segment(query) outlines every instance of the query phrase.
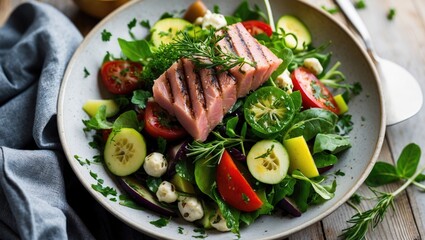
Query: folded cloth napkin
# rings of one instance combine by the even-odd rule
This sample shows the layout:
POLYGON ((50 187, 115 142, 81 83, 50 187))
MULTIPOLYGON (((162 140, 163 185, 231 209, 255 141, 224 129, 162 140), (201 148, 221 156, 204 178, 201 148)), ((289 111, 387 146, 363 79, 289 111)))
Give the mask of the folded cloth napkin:
POLYGON ((21 5, 14 11, 7 22, 0 30, 0 239, 122 239, 143 239, 143 236, 125 225, 103 209, 87 192, 78 181, 69 166, 62 151, 56 124, 57 101, 60 85, 67 63, 82 39, 81 35, 75 27, 66 17, 49 5, 33 1, 21 5))

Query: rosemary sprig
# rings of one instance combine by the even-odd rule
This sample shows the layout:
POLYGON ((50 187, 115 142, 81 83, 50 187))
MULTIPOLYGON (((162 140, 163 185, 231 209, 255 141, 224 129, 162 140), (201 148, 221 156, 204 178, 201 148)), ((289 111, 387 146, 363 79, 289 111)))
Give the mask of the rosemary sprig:
POLYGON ((193 157, 195 162, 202 159, 207 159, 205 162, 214 161, 214 163, 218 163, 225 149, 237 146, 239 146, 242 148, 242 152, 245 153, 243 143, 247 141, 251 141, 242 137, 238 137, 228 138, 222 136, 217 132, 211 132, 217 139, 207 142, 201 142, 195 141, 187 146, 188 152, 187 157, 193 157))
POLYGON ((364 212, 360 212, 354 215, 348 222, 354 224, 348 228, 344 229, 342 236, 344 239, 351 240, 363 239, 370 228, 373 229, 381 222, 383 221, 385 214, 390 206, 394 211, 394 198, 406 189, 406 188, 412 184, 414 184, 417 186, 422 187, 424 186, 420 184, 415 182, 416 177, 420 175, 425 169, 425 167, 418 171, 405 182, 402 186, 392 193, 380 192, 372 189, 378 200, 377 204, 371 209, 364 212))
POLYGON ((241 57, 231 52, 223 51, 217 44, 224 36, 217 35, 212 29, 207 32, 205 36, 195 32, 193 38, 186 30, 178 33, 174 43, 172 43, 173 48, 178 52, 180 56, 188 59, 194 62, 195 65, 199 68, 208 68, 208 69, 220 67, 222 71, 226 71, 234 67, 239 66, 240 69, 245 63, 255 67, 255 63, 249 61, 243 57, 241 57))

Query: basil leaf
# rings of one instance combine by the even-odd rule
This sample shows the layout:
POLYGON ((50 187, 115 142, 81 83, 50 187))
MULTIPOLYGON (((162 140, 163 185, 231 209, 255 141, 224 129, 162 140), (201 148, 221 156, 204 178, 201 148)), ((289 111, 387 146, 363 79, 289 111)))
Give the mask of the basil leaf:
POLYGON ((334 197, 334 193, 329 191, 323 186, 316 182, 310 179, 304 175, 298 170, 295 170, 292 174, 292 176, 293 178, 309 182, 317 194, 319 194, 323 199, 328 200, 334 197))
POLYGON ((148 176, 148 178, 146 180, 146 184, 150 191, 154 193, 156 193, 158 190, 158 188, 162 182, 162 180, 161 178, 151 177, 153 176, 148 176))
POLYGON ((203 193, 207 195, 212 199, 214 200, 215 199, 213 195, 213 188, 215 185, 216 168, 215 165, 208 164, 208 158, 204 158, 206 159, 201 159, 195 162, 195 171, 194 169, 195 180, 196 184, 201 191, 203 193))
POLYGON ((196 182, 195 181, 194 172, 194 167, 192 163, 188 163, 189 160, 187 159, 183 159, 179 161, 176 164, 175 169, 176 167, 176 172, 179 176, 188 181, 192 183, 196 182))
POLYGON ((149 44, 146 40, 126 41, 126 40, 119 38, 118 41, 121 50, 126 57, 132 61, 138 62, 143 61, 151 57, 152 55, 151 48, 150 50, 149 44))
POLYGON ((313 155, 314 160, 317 168, 321 168, 331 166, 336 164, 338 160, 338 159, 335 155, 328 153, 324 152, 320 152, 313 155))
POLYGON ((295 179, 288 176, 284 178, 280 183, 273 185, 274 194, 272 202, 273 205, 275 205, 285 197, 293 194, 296 181, 295 179))
POLYGON ((287 131, 284 138, 287 139, 300 136, 304 136, 305 140, 308 141, 313 138, 319 133, 330 133, 334 131, 336 120, 337 122, 338 116, 330 111, 318 108, 311 108, 296 114, 292 122, 294 123, 287 131))
POLYGON ((131 110, 121 114, 114 122, 113 124, 113 128, 114 130, 118 130, 122 128, 132 128, 138 131, 140 131, 140 126, 139 121, 138 121, 136 112, 132 110, 131 110))
POLYGON ((368 186, 372 187, 376 187, 390 183, 400 180, 400 177, 398 175, 394 166, 388 163, 384 162, 376 162, 371 172, 367 178, 365 182, 368 186))
POLYGON ((396 170, 397 175, 401 177, 402 178, 409 178, 414 175, 418 166, 421 154, 421 150, 419 146, 413 143, 409 144, 403 149, 401 154, 397 161, 396 170))
POLYGON ((261 18, 264 20, 268 20, 266 16, 256 4, 254 5, 254 9, 251 9, 247 1, 243 1, 238 7, 234 13, 233 12, 233 16, 234 16, 241 19, 242 21, 251 20, 257 20, 261 18))
POLYGON ((301 212, 305 212, 308 208, 309 204, 308 203, 308 199, 310 195, 311 189, 311 185, 309 182, 305 181, 296 181, 294 192, 295 193, 291 196, 294 200, 297 206, 301 212))
POLYGON ((235 131, 235 129, 239 121, 239 119, 236 115, 235 117, 229 119, 226 123, 226 135, 228 135, 230 137, 236 137, 237 135, 235 131))
POLYGON ((314 154, 325 151, 329 151, 330 153, 335 154, 344 150, 351 147, 351 143, 349 137, 347 136, 342 136, 335 134, 324 134, 320 133, 318 134, 317 134, 314 142, 313 153, 314 154))
POLYGON ((226 220, 227 226, 233 233, 239 233, 239 224, 240 212, 237 210, 227 205, 222 199, 219 194, 216 188, 212 191, 212 193, 217 204, 223 216, 226 220))

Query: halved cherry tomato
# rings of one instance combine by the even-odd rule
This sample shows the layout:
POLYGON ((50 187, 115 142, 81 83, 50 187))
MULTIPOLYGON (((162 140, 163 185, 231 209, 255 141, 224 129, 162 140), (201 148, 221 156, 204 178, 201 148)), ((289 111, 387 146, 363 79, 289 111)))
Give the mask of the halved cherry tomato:
POLYGON ((219 164, 218 165, 216 175, 217 188, 223 200, 231 206, 239 210, 249 212, 254 211, 258 209, 262 206, 262 202, 248 182, 241 173, 236 166, 233 160, 227 151, 225 150, 219 164))
POLYGON ((263 33, 270 37, 272 34, 272 30, 270 26, 266 23, 261 21, 255 20, 248 20, 250 21, 246 21, 242 22, 243 25, 252 36, 263 33))
POLYGON ((166 110, 162 108, 155 102, 148 102, 145 111, 144 116, 145 124, 144 128, 148 134, 154 137, 161 137, 167 140, 174 140, 179 139, 187 135, 186 130, 179 124, 175 118, 168 114, 166 110))
POLYGON ((320 108, 328 110, 338 114, 340 110, 339 109, 334 99, 332 94, 315 75, 305 68, 300 67, 291 72, 291 77, 294 86, 294 90, 299 90, 302 96, 303 106, 305 108, 320 108))
POLYGON ((108 91, 114 94, 126 94, 130 93, 138 87, 139 83, 139 75, 142 70, 142 65, 139 63, 121 60, 115 60, 113 61, 109 61, 104 63, 101 68, 101 75, 102 81, 108 91))

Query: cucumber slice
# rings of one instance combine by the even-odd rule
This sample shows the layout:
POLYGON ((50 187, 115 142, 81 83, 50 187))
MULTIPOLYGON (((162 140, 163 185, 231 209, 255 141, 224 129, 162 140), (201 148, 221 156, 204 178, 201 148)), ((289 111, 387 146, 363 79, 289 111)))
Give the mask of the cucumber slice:
POLYGON ((109 170, 114 174, 118 176, 126 176, 131 174, 137 171, 142 165, 146 156, 146 146, 145 141, 143 137, 139 132, 134 129, 130 128, 122 128, 117 132, 112 132, 109 136, 105 145, 104 156, 105 162, 109 170))
POLYGON ((285 38, 286 44, 287 42, 288 47, 292 48, 298 51, 304 50, 304 46, 311 44, 312 40, 311 33, 303 22, 298 18, 292 15, 283 15, 278 21, 276 25, 277 32, 281 32, 282 28, 286 34, 291 33, 297 37, 298 45, 296 40, 293 35, 289 35, 285 38))
POLYGON ((289 156, 286 150, 283 145, 279 142, 275 140, 263 140, 258 142, 252 147, 247 156, 247 162, 248 168, 253 177, 259 181, 268 184, 276 184, 282 181, 286 177, 289 166, 289 156))
POLYGON ((83 109, 90 117, 94 117, 100 106, 105 105, 106 107, 106 117, 110 117, 113 116, 119 112, 119 108, 118 104, 114 101, 110 99, 104 100, 106 99, 89 99, 91 100, 87 100, 85 104, 83 105, 83 109))
POLYGON ((152 30, 151 29, 152 33, 151 39, 153 44, 158 47, 161 43, 166 44, 171 43, 176 35, 177 32, 183 30, 192 25, 191 23, 183 19, 177 18, 166 18, 161 20, 160 20, 153 25, 152 30))

